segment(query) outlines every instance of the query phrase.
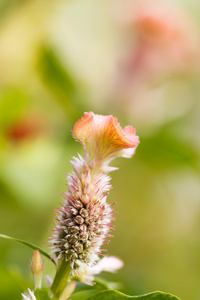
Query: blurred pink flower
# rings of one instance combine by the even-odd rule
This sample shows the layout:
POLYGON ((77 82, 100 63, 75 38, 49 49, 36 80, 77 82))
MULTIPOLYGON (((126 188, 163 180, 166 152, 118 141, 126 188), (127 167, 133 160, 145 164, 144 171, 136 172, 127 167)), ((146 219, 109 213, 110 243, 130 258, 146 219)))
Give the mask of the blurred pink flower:
POLYGON ((97 265, 91 268, 90 272, 92 273, 90 274, 98 274, 103 271, 105 271, 113 273, 117 271, 117 270, 122 268, 124 265, 123 261, 117 257, 113 256, 105 256, 105 257, 101 259, 97 265))
POLYGON ((132 40, 130 47, 127 51, 126 56, 122 65, 122 72, 121 77, 125 76, 125 80, 132 82, 145 81, 143 80, 151 81, 160 80, 164 76, 168 76, 175 73, 190 73, 196 71, 199 57, 199 41, 196 27, 187 15, 173 3, 170 4, 164 1, 154 0, 156 1, 145 1, 132 3, 127 11, 124 11, 125 16, 123 18, 126 23, 131 29, 132 39, 130 35, 130 40, 132 40))
POLYGON ((114 256, 105 256, 95 265, 90 268, 87 272, 82 272, 80 280, 83 282, 90 285, 91 283, 94 279, 94 275, 96 275, 102 272, 103 271, 114 273, 118 270, 122 268, 124 265, 123 261, 120 259, 114 256))
POLYGON ((44 116, 38 113, 32 112, 31 113, 27 113, 23 118, 14 122, 10 121, 10 123, 8 127, 5 131, 6 136, 9 140, 20 143, 21 142, 25 140, 32 139, 42 134, 46 133, 49 126, 46 121, 44 116))

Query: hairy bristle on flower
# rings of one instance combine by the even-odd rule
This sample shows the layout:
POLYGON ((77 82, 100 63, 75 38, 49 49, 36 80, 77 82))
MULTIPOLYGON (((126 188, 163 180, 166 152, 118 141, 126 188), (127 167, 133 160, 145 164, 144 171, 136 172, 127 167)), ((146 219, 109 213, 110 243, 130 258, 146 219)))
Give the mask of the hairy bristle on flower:
POLYGON ((136 139, 134 127, 129 126, 122 130, 118 123, 116 118, 96 115, 92 113, 86 113, 82 119, 75 124, 74 129, 74 137, 83 144, 85 152, 85 160, 79 154, 79 158, 73 157, 71 163, 73 167, 74 171, 67 175, 68 187, 68 193, 63 192, 64 202, 59 210, 55 212, 57 216, 57 224, 54 230, 53 237, 50 241, 52 254, 56 256, 58 260, 63 258, 70 263, 73 275, 77 276, 81 280, 83 274, 88 274, 87 270, 95 265, 98 261, 100 256, 104 256, 105 249, 101 249, 101 246, 107 244, 111 236, 108 232, 114 229, 112 223, 114 220, 113 215, 115 214, 112 210, 112 206, 106 202, 109 190, 111 189, 110 178, 107 174, 111 169, 108 165, 109 161, 116 156, 122 156, 120 153, 128 148, 135 149, 138 143, 138 136, 136 139), (92 148, 95 152, 98 143, 97 136, 102 143, 102 136, 105 149, 101 146, 98 150, 98 154, 95 154, 95 162, 91 164, 91 158, 92 148), (87 124, 89 119, 90 125, 97 132, 93 132, 93 140, 87 140, 88 129, 87 124), (107 158, 107 168, 105 168, 106 156, 107 158), (109 128, 110 131, 106 132, 109 128))

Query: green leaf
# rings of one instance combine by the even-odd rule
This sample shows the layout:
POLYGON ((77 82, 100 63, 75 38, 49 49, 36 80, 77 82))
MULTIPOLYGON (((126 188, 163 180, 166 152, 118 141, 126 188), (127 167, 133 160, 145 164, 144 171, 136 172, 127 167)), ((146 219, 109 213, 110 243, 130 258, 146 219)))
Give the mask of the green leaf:
POLYGON ((91 286, 84 284, 80 282, 77 282, 77 286, 73 294, 76 293, 78 293, 83 291, 87 291, 91 292, 89 291, 94 290, 97 292, 98 291, 109 289, 109 286, 108 285, 105 281, 95 278, 94 283, 95 281, 95 284, 91 286))
POLYGON ((101 290, 105 289, 109 289, 109 285, 111 282, 103 280, 104 279, 95 278, 95 281, 94 279, 96 289, 101 290))
POLYGON ((108 290, 104 291, 101 291, 94 295, 86 299, 89 300, 102 300, 100 299, 109 300, 124 300, 128 299, 145 300, 181 300, 175 296, 170 294, 157 291, 158 292, 153 292, 148 294, 137 296, 129 296, 117 291, 113 290, 108 290))
POLYGON ((41 248, 36 245, 33 244, 23 240, 11 237, 6 235, 0 234, 0 237, 3 238, 11 240, 24 245, 35 250, 39 250, 40 254, 41 254, 50 260, 56 265, 56 262, 52 259, 50 255, 41 248))
POLYGON ((68 118, 70 117, 73 123, 80 117, 80 113, 86 109, 86 105, 83 99, 83 92, 80 88, 80 82, 77 82, 74 77, 66 66, 64 68, 62 62, 59 57, 54 50, 48 47, 44 46, 42 48, 39 56, 38 67, 44 81, 48 88, 55 96, 56 100, 60 102, 64 110, 67 114, 68 118))
POLYGON ((70 297, 71 300, 86 300, 91 298, 92 300, 93 295, 99 294, 98 293, 99 291, 94 289, 92 290, 88 290, 90 289, 82 291, 75 293, 73 293, 70 297))
POLYGON ((77 282, 77 286, 75 290, 71 296, 70 299, 73 300, 79 300, 77 299, 85 300, 89 297, 96 294, 100 291, 105 290, 109 288, 107 284, 105 282, 98 279, 96 279, 94 280, 96 284, 92 286, 89 286, 80 282, 77 282))
POLYGON ((141 137, 140 151, 137 152, 137 157, 141 158, 144 162, 152 168, 160 170, 161 168, 165 169, 171 166, 182 165, 188 165, 195 168, 197 166, 198 158, 198 153, 194 147, 189 143, 176 136, 175 137, 169 128, 163 128, 153 136, 147 137, 141 137))
POLYGON ((48 289, 38 289, 34 292, 34 296, 35 295, 37 300, 50 300, 50 298, 48 294, 48 289))

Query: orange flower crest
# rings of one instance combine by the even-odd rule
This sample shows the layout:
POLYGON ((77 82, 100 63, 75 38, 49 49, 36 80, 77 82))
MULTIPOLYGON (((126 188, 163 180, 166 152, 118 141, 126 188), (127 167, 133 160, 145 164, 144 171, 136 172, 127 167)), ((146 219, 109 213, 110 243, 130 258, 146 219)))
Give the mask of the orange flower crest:
POLYGON ((88 163, 100 166, 106 162, 109 163, 113 159, 119 156, 126 157, 131 157, 134 153, 137 146, 139 142, 139 138, 135 133, 135 129, 131 126, 126 126, 123 130, 121 127, 116 117, 110 116, 97 115, 92 112, 88 112, 90 113, 85 113, 83 117, 74 125, 73 131, 73 135, 75 139, 83 145, 85 152, 85 158, 88 163))

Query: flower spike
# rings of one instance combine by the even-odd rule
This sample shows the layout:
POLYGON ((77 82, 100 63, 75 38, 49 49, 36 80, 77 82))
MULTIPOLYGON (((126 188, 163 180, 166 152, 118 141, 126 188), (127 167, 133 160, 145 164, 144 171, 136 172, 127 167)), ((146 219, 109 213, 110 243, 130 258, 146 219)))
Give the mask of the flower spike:
MULTIPOLYGON (((99 260, 99 255, 104 256, 105 249, 101 249, 101 246, 107 244, 111 235, 108 233, 110 229, 114 229, 112 224, 114 220, 112 210, 112 206, 106 202, 109 190, 111 189, 110 178, 107 173, 114 169, 108 166, 110 161, 119 156, 128 157, 132 156, 139 142, 139 138, 135 134, 135 130, 132 126, 128 126, 123 129, 120 126, 116 118, 109 116, 96 115, 91 112, 85 114, 74 126, 73 131, 74 138, 82 144, 85 152, 84 159, 79 155, 79 158, 73 157, 71 162, 74 170, 72 173, 67 175, 68 185, 68 193, 63 193, 64 202, 59 211, 57 218, 58 223, 54 229, 53 238, 50 239, 52 254, 57 257, 58 264, 58 268, 56 276, 52 285, 52 292, 59 298, 67 284, 66 278, 65 283, 61 284, 60 279, 66 274, 72 274, 73 277, 88 284, 93 284, 93 275, 92 271, 99 260)), ((108 261, 104 259, 99 269, 104 270, 103 262, 108 261)), ((117 261, 115 258, 111 261, 117 261)))

